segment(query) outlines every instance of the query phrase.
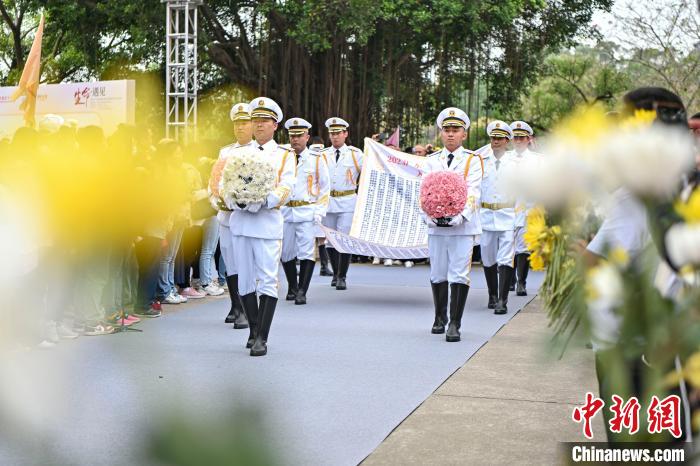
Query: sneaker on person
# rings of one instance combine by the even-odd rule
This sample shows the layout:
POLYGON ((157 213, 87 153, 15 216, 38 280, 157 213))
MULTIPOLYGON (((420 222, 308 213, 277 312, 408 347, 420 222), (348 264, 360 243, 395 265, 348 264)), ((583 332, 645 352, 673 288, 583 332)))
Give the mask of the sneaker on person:
POLYGON ((125 318, 125 321, 133 324, 137 323, 141 321, 141 319, 132 314, 128 314, 125 318))
POLYGON ((400 260, 393 260, 393 264, 391 265, 398 266, 399 266, 403 264, 404 263, 400 260))
POLYGON ((103 323, 99 323, 95 325, 86 325, 86 329, 84 335, 89 336, 95 336, 106 335, 114 333, 115 329, 111 326, 103 323))
POLYGON ((150 306, 151 308, 158 311, 162 311, 162 306, 160 301, 154 301, 150 306))
POLYGON ((219 296, 223 294, 224 290, 219 287, 212 282, 212 283, 209 284, 203 287, 202 290, 206 295, 213 296, 219 296))
POLYGON ((381 261, 380 258, 376 257, 374 257, 372 263, 372 265, 379 265, 381 261))
POLYGON ((80 335, 64 323, 60 323, 56 328, 59 339, 74 339, 79 337, 80 335))
POLYGON ((179 295, 188 299, 201 299, 206 297, 206 293, 199 291, 192 287, 188 287, 181 290, 180 291, 179 295))
POLYGON ((173 304, 171 305, 180 304, 186 301, 186 297, 185 299, 184 297, 185 301, 183 301, 182 297, 179 295, 173 290, 163 299, 162 303, 165 304, 173 304))
POLYGON ((407 268, 410 268, 414 266, 414 262, 409 260, 408 260, 404 262, 404 266, 407 268))
POLYGON ((133 313, 139 316, 149 318, 156 318, 161 316, 162 312, 160 308, 156 308, 155 305, 157 303, 153 303, 150 307, 146 309, 137 310, 133 313))
POLYGON ((391 266, 393 265, 393 261, 390 259, 385 259, 383 264, 385 265, 383 266, 391 266))

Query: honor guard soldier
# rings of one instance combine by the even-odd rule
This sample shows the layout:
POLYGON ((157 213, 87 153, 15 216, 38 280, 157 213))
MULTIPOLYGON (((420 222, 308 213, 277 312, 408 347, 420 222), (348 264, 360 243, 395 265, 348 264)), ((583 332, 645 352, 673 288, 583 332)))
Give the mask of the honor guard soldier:
MULTIPOLYGON (((330 199, 328 211, 322 225, 346 234, 350 232, 357 196, 356 191, 363 161, 363 154, 359 149, 345 144, 348 134, 349 124, 340 117, 328 118, 325 124, 328 129, 329 135, 332 145, 323 152, 324 157, 328 165, 331 183, 330 199)), ((338 290, 345 290, 347 273, 349 268, 351 255, 339 253, 333 248, 326 246, 328 251, 334 276, 331 283, 338 290)))
POLYGON ((236 204, 233 205, 234 211, 231 216, 230 225, 234 248, 238 260, 239 290, 250 326, 250 334, 246 347, 251 349, 251 356, 261 356, 267 354, 267 341, 278 298, 278 275, 283 235, 283 218, 279 208, 286 203, 295 183, 295 157, 291 151, 279 148, 273 138, 274 133, 283 117, 280 107, 271 98, 259 97, 250 102, 254 141, 249 147, 240 150, 249 150, 253 148, 273 165, 276 176, 275 187, 264 202, 249 204, 242 207, 236 204))
POLYGON ((291 118, 284 125, 288 131, 291 146, 294 152, 296 164, 296 181, 289 200, 281 209, 284 220, 284 235, 281 258, 288 285, 286 300, 294 300, 297 305, 306 304, 306 297, 315 265, 314 255, 316 231, 316 225, 320 224, 328 208, 330 189, 330 182, 327 164, 321 153, 307 148, 309 137, 309 130, 312 126, 309 122, 301 118, 291 118), (296 259, 300 260, 300 270, 297 276, 296 259))
MULTIPOLYGON (((524 240, 524 235, 526 228, 526 221, 528 210, 532 205, 521 199, 516 199, 515 212, 516 213, 514 239, 515 245, 515 272, 513 275, 513 281, 517 281, 516 296, 527 296, 526 286, 526 282, 530 266, 529 261, 529 252, 524 240)), ((520 163, 533 157, 539 157, 539 154, 530 150, 530 146, 534 133, 530 125, 523 121, 516 121, 510 124, 513 134, 513 142, 514 150, 509 153, 516 163, 520 163)))
POLYGON ((449 307, 449 324, 445 338, 449 342, 459 342, 461 322, 469 290, 472 253, 476 238, 481 232, 481 228, 478 209, 483 171, 483 163, 479 155, 462 147, 463 142, 467 138, 470 121, 465 112, 457 108, 451 107, 443 110, 437 118, 437 122, 444 148, 440 151, 430 155, 424 164, 423 175, 436 171, 450 171, 458 173, 463 176, 467 184, 467 202, 461 214, 452 218, 448 227, 437 227, 437 220, 424 215, 423 219, 428 225, 430 265, 430 278, 435 309, 435 318, 431 333, 436 334, 443 334, 447 323, 448 289, 450 294, 449 307))
MULTIPOLYGON (((233 252, 233 242, 229 227, 231 211, 224 207, 223 203, 219 203, 220 209, 217 215, 220 227, 220 248, 227 273, 227 285, 231 301, 230 311, 226 318, 224 323, 233 323, 233 329, 245 329, 249 327, 242 305, 238 289, 238 275, 236 263, 236 256, 233 252)), ((252 140, 252 124, 248 103, 237 103, 231 107, 230 116, 233 123, 233 127, 236 138, 236 142, 222 148, 219 154, 219 160, 226 160, 233 149, 251 144, 252 140)))
POLYGON ((493 309, 495 314, 507 314, 507 302, 513 269, 514 251, 515 203, 504 195, 502 189, 502 178, 512 157, 505 151, 513 133, 508 124, 497 119, 487 126, 487 133, 490 138, 490 146, 481 153, 483 158, 486 172, 481 186, 481 209, 480 213, 482 232, 480 241, 481 249, 481 257, 489 293, 488 308, 493 309))

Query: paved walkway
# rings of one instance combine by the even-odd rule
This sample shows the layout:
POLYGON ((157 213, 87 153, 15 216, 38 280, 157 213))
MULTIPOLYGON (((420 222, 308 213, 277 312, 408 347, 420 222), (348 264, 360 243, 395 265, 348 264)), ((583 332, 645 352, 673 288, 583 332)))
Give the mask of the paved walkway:
MULTIPOLYGON (((571 420, 572 409, 581 403, 587 391, 598 392, 592 351, 581 347, 570 347, 560 361, 547 352, 547 342, 551 334, 540 300, 536 298, 507 324, 465 364, 395 429, 381 445, 363 462, 363 466, 392 465, 521 465, 526 464, 539 465, 562 464, 558 442, 582 441, 581 427, 571 420)), ((597 415, 594 425, 594 438, 604 439, 603 421, 597 415)))

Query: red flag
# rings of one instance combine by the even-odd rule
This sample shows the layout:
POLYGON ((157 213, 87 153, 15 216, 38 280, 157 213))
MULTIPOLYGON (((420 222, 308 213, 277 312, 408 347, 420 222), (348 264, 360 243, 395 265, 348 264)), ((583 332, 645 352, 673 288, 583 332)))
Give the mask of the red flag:
POLYGON ((14 93, 10 96, 10 100, 14 102, 23 95, 25 98, 19 109, 24 111, 24 115, 25 125, 33 127, 35 124, 35 113, 37 94, 40 80, 41 70, 41 49, 44 26, 44 16, 42 14, 37 32, 27 59, 17 88, 14 93))
POLYGON ((394 133, 385 141, 385 145, 389 146, 393 146, 399 148, 400 146, 399 140, 400 136, 400 129, 401 128, 397 127, 394 133))

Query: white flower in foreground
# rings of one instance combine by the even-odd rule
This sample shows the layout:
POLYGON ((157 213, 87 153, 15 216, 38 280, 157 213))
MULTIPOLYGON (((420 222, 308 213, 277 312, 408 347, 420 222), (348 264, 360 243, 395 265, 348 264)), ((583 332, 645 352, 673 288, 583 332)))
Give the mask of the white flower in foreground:
POLYGON ((265 202, 268 194, 274 189, 275 181, 275 170, 271 163, 263 156, 249 147, 244 147, 233 152, 228 159, 222 175, 222 196, 228 204, 237 203, 248 204, 260 202, 265 202))
POLYGON ((517 164, 511 165, 506 168, 500 178, 501 186, 508 197, 522 199, 542 206, 547 209, 557 209, 567 206, 573 201, 587 195, 590 169, 585 161, 563 147, 553 152, 546 151, 546 155, 529 157, 517 164))
POLYGON ((675 266, 680 267, 687 265, 700 265, 700 224, 677 224, 670 228, 666 235, 666 245, 669 257, 675 266))
POLYGON ((668 196, 678 187, 682 174, 688 170, 694 162, 693 146, 690 139, 685 132, 659 126, 626 130, 619 129, 604 140, 601 150, 601 156, 597 165, 597 171, 601 179, 611 188, 623 186, 639 197, 656 198, 668 196))
POLYGON ((615 266, 607 262, 603 262, 590 271, 588 275, 588 296, 589 304, 595 304, 596 307, 613 308, 617 306, 622 302, 623 296, 623 282, 619 271, 615 266))

